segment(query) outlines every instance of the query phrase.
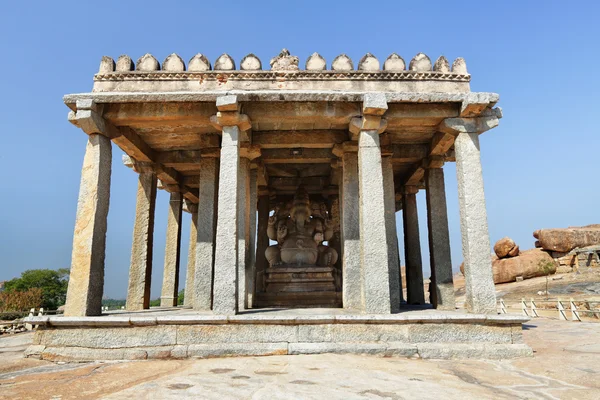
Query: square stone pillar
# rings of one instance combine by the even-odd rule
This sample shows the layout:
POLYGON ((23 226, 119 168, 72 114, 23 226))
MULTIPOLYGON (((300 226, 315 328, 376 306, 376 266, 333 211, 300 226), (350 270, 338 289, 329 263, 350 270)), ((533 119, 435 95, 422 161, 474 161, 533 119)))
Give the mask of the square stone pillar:
POLYGON ((362 270, 364 282, 365 310, 368 313, 389 314, 397 309, 397 305, 391 303, 390 292, 390 276, 391 272, 388 256, 388 249, 386 225, 384 184, 382 169, 382 160, 378 130, 361 130, 359 136, 358 157, 360 214, 360 234, 362 270))
POLYGON ((425 173, 428 225, 430 256, 431 273, 430 294, 430 301, 434 308, 444 310, 455 310, 455 303, 452 268, 445 189, 443 169, 440 167, 429 167, 425 173))
POLYGON ((257 207, 258 211, 257 236, 255 272, 255 293, 260 293, 265 291, 264 273, 268 263, 265 254, 265 252, 269 245, 269 239, 267 233, 267 224, 270 210, 269 201, 269 195, 260 195, 258 198, 258 203, 257 207))
POLYGON ((170 195, 169 210, 167 228, 165 254, 163 280, 161 295, 161 307, 177 307, 180 258, 181 234, 182 208, 182 193, 173 191, 170 195))
POLYGON ((358 155, 356 152, 344 152, 342 158, 343 166, 341 192, 342 200, 341 215, 342 219, 341 224, 342 256, 342 287, 343 307, 347 309, 364 310, 364 286, 363 277, 361 271, 361 250, 360 237, 359 212, 358 155))
POLYGON ((496 313, 496 299, 491 260, 491 249, 488 229, 483 180, 480 156, 479 139, 478 133, 464 132, 458 134, 455 141, 456 164, 463 253, 465 278, 465 296, 466 306, 469 311, 475 313, 496 313))
POLYGON ((212 304, 213 273, 214 263, 216 221, 217 209, 218 158, 202 158, 200 162, 199 185, 199 196, 200 202, 198 206, 197 223, 196 253, 195 260, 196 262, 194 284, 194 292, 193 305, 195 310, 200 310, 204 311, 211 310, 212 304))
POLYGON ((194 303, 195 289, 195 284, 196 252, 197 239, 198 209, 198 205, 194 204, 187 204, 188 210, 191 214, 190 235, 188 253, 188 259, 186 271, 186 280, 184 296, 184 306, 193 307, 194 303))
POLYGON ((416 194, 419 190, 414 186, 407 186, 404 188, 403 201, 403 208, 402 213, 403 217, 404 239, 406 265, 405 267, 407 291, 407 303, 413 305, 420 305, 425 304, 422 261, 418 217, 416 194))
POLYGON ((237 216, 238 226, 237 230, 238 244, 238 256, 237 260, 238 266, 238 310, 243 310, 248 308, 248 299, 247 295, 248 277, 251 267, 249 261, 250 222, 250 161, 246 158, 242 157, 239 161, 238 190, 238 212, 237 216))
POLYGON ((395 194, 394 175, 392 163, 390 155, 382 158, 382 168, 384 187, 385 225, 387 239, 389 271, 390 295, 390 299, 392 306, 394 312, 399 311, 402 298, 402 287, 400 267, 400 260, 397 235, 395 204, 395 194))
POLYGON ((131 259, 129 274, 129 280, 126 305, 126 309, 130 311, 149 309, 152 268, 153 246, 153 238, 157 184, 157 178, 155 172, 149 171, 139 173, 136 203, 136 212, 133 235, 131 259))
POLYGON ((250 173, 249 222, 249 250, 246 264, 249 268, 247 268, 246 279, 247 284, 246 288, 247 298, 247 308, 252 308, 255 290, 256 264, 256 244, 257 222, 257 192, 258 188, 257 183, 257 169, 251 169, 250 173))
POLYGON ((101 304, 103 292, 104 278, 105 245, 110 191, 112 152, 110 139, 100 134, 93 133, 89 135, 83 163, 74 233, 70 275, 65 308, 65 316, 93 316, 101 314, 101 304))
POLYGON ((240 183, 239 179, 240 149, 239 137, 240 133, 238 126, 224 126, 222 132, 222 143, 220 161, 216 241, 214 277, 213 306, 214 313, 228 315, 237 313, 238 309, 237 293, 238 289, 238 232, 239 226, 238 209, 239 193, 240 183))

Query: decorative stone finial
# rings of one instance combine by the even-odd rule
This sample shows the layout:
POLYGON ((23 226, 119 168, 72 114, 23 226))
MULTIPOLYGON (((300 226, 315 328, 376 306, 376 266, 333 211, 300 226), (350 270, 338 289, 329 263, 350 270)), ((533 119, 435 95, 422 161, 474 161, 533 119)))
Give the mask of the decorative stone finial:
POLYGON ((118 72, 123 72, 130 71, 134 70, 134 64, 131 58, 127 55, 120 55, 116 63, 116 68, 114 69, 118 72))
POLYGON ((404 59, 397 54, 396 53, 392 53, 386 60, 384 63, 383 70, 388 71, 404 71, 406 67, 404 59))
POLYGON ((431 71, 432 67, 430 58, 426 55, 423 53, 419 53, 412 59, 409 65, 409 70, 414 71, 431 71))
POLYGON ((378 60, 375 56, 370 53, 365 54, 360 60, 358 64, 358 70, 369 71, 378 71, 380 68, 380 64, 378 60))
POLYGON ((443 72, 450 72, 450 66, 448 61, 444 56, 440 56, 436 61, 434 64, 433 69, 434 71, 443 72))
POLYGON ((261 70, 262 68, 262 64, 259 58, 253 54, 251 53, 250 53, 243 58, 240 64, 241 71, 242 70, 261 70))
POLYGON ((182 58, 178 55, 174 53, 173 53, 167 57, 164 61, 162 66, 164 71, 180 72, 185 71, 185 64, 182 58))
POLYGON ((326 61, 321 55, 316 52, 315 52, 308 58, 306 62, 305 67, 306 70, 315 71, 325 70, 326 68, 326 61))
POLYGON ((188 64, 188 71, 210 71, 211 69, 211 64, 207 57, 200 53, 199 53, 190 59, 190 60, 188 64))
POLYGON ((464 58, 460 57, 456 59, 455 59, 452 65, 452 72, 462 74, 467 74, 467 67, 464 58))
POLYGON ((106 56, 103 56, 100 64, 98 73, 101 74, 113 72, 115 69, 115 64, 114 60, 110 57, 106 56))
POLYGON ((214 70, 234 70, 236 69, 234 60, 228 54, 224 53, 215 61, 214 70))
POLYGON ((299 65, 299 60, 297 56, 292 56, 288 50, 284 48, 278 55, 270 60, 271 70, 276 71, 299 71, 298 63, 299 65))
POLYGON ((338 71, 350 71, 354 69, 353 63, 351 59, 345 54, 340 54, 342 55, 339 55, 333 60, 332 65, 332 69, 338 71))
POLYGON ((136 70, 141 71, 155 71, 160 70, 160 66, 158 61, 155 57, 148 53, 138 59, 136 65, 136 70))

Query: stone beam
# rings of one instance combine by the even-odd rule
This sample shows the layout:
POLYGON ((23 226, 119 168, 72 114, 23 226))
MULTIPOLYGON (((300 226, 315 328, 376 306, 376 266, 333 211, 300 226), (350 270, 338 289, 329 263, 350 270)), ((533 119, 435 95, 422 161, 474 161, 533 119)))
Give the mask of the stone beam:
POLYGON ((348 134, 346 130, 314 130, 310 131, 253 131, 253 138, 252 143, 263 149, 296 148, 331 148, 336 144, 340 144, 348 140, 348 134))
POLYGON ((139 161, 146 162, 154 162, 155 158, 155 153, 133 129, 126 127, 117 128, 118 136, 112 137, 112 141, 127 154, 139 161))
MULTIPOLYGON (((81 100, 92 100, 98 104, 110 103, 114 104, 133 103, 141 103, 154 104, 158 109, 173 104, 176 108, 181 103, 194 103, 199 107, 205 106, 213 109, 210 114, 207 110, 206 115, 214 115, 216 98, 223 96, 223 91, 196 91, 174 92, 98 92, 74 94, 70 94, 63 97, 64 103, 73 111, 77 110, 76 101, 81 100)), ((360 103, 365 95, 365 91, 315 90, 258 90, 254 91, 232 90, 227 93, 235 94, 240 102, 251 102, 255 104, 259 102, 270 103, 293 102, 320 102, 326 106, 332 102, 343 102, 347 104, 354 104, 352 116, 358 115, 360 110, 360 103)), ((438 92, 384 92, 390 111, 394 112, 389 103, 418 103, 422 104, 441 103, 456 103, 471 102, 475 95, 479 102, 486 102, 492 106, 499 101, 499 95, 495 93, 481 92, 458 93, 438 92)), ((148 111, 146 115, 154 115, 157 111, 148 111)), ((268 108, 271 104, 266 104, 259 107, 268 108)), ((167 116, 173 113, 164 111, 167 116)), ((195 113, 190 111, 190 115, 195 113)))
POLYGON ((262 150, 262 160, 264 164, 270 164, 293 163, 297 164, 318 163, 325 163, 329 164, 331 160, 335 157, 330 149, 310 148, 312 149, 302 149, 301 154, 295 155, 292 149, 266 149, 262 150))
POLYGON ((117 126, 133 125, 146 127, 167 125, 171 123, 175 123, 183 125, 191 125, 206 126, 210 124, 210 117, 215 114, 217 110, 214 103, 204 103, 196 102, 186 103, 162 102, 158 103, 144 102, 140 103, 109 104, 104 111, 104 117, 117 126))

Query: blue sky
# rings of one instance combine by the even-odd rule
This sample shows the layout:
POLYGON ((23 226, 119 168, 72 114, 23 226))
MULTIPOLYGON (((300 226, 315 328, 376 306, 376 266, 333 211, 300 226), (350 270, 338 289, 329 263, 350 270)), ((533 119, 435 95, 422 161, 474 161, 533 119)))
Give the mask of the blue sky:
MULTIPOLYGON (((299 57, 301 65, 316 50, 330 63, 337 54, 346 53, 356 61, 368 51, 382 60, 395 51, 407 61, 420 51, 434 59, 443 54, 450 60, 462 55, 472 76, 471 91, 499 92, 504 115, 499 127, 481 136, 482 158, 491 242, 510 235, 524 249, 533 247, 535 229, 600 223, 599 142, 600 55, 598 50, 600 3, 592 1, 568 2, 560 1, 450 2, 433 0, 425 2, 303 1, 291 6, 286 2, 103 1, 99 2, 69 1, 5 2, 0 15, 0 74, 0 281, 13 278, 26 269, 69 267, 73 228, 86 135, 67 122, 67 108, 62 102, 63 94, 89 91, 101 57, 128 54, 135 60, 149 51, 161 61, 174 51, 187 60, 200 51, 213 61, 225 51, 238 62, 250 51, 261 58, 264 65, 284 47, 299 57)), ((113 169, 107 247, 105 296, 125 298, 134 214, 137 175, 121 164, 121 150, 113 146, 113 169)), ((157 203, 152 297, 159 296, 162 277, 168 195, 160 190, 157 203)), ((456 269, 462 261, 455 170, 454 164, 445 166, 453 265, 456 269)), ((424 264, 428 264, 425 194, 418 194, 424 264)), ((185 275, 190 215, 185 213, 182 250, 182 288, 185 275)))

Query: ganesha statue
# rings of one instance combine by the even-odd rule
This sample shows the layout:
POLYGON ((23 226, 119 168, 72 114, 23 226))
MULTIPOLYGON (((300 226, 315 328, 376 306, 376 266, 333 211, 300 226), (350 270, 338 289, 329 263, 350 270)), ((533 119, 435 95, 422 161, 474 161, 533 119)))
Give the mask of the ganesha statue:
POLYGON ((311 204, 308 193, 301 185, 297 190, 291 204, 277 206, 273 215, 268 218, 267 234, 270 239, 278 243, 268 247, 265 253, 267 259, 271 267, 284 266, 308 266, 331 267, 337 262, 338 255, 335 249, 323 244, 324 241, 328 241, 333 235, 332 223, 324 203, 317 203, 311 204))

